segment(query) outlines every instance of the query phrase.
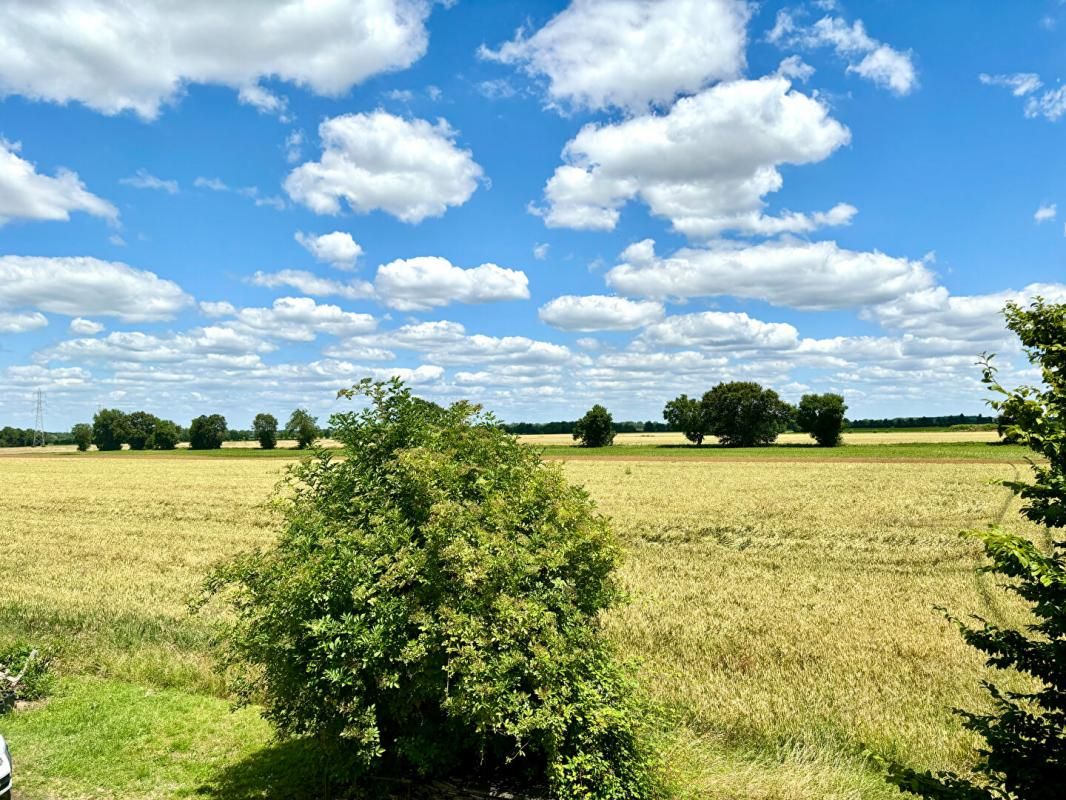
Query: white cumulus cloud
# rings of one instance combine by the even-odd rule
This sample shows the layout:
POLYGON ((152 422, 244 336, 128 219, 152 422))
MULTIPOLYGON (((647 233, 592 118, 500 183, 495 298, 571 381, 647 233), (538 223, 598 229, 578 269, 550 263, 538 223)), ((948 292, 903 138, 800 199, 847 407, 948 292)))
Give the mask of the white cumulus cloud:
POLYGON ((292 170, 283 186, 293 200, 305 205, 318 214, 339 214, 342 209, 342 199, 357 214, 380 209, 409 224, 443 215, 448 207, 463 205, 476 190, 482 171, 469 150, 460 149, 455 143, 456 131, 443 119, 434 124, 420 119, 404 119, 379 110, 371 113, 349 114, 325 120, 318 126, 323 149, 320 160, 307 162, 292 170))
POLYGON ((690 236, 711 237, 728 230, 765 235, 786 232, 806 232, 820 226, 846 224, 856 211, 845 203, 815 215, 788 212, 777 217, 763 214, 765 196, 780 189, 784 181, 778 167, 784 164, 807 164, 823 160, 851 139, 848 129, 831 117, 824 103, 792 89, 787 78, 773 76, 720 84, 694 96, 680 99, 667 114, 642 116, 614 124, 588 124, 563 149, 565 164, 557 169, 545 188, 546 208, 540 210, 549 226, 612 231, 618 222, 621 207, 634 198, 644 201, 654 215, 670 219, 675 230, 690 236))
POLYGON ((298 231, 293 238, 317 260, 343 270, 352 269, 363 252, 362 248, 348 232, 335 231, 330 233, 321 235, 306 234, 298 231))
POLYGON ((779 306, 810 310, 855 307, 890 301, 907 293, 931 287, 936 279, 923 263, 890 256, 876 251, 854 251, 841 248, 834 242, 777 241, 742 247, 684 248, 667 257, 656 256, 653 240, 645 240, 629 247, 622 254, 622 263, 610 270, 606 277, 607 283, 623 294, 658 298, 732 295, 740 298, 761 300, 779 306))
POLYGON ((1057 216, 1057 206, 1053 203, 1041 205, 1034 214, 1034 220, 1038 223, 1040 223, 1052 220, 1057 216))
POLYGON ((678 94, 695 92, 715 81, 737 77, 745 66, 746 26, 751 11, 745 0, 576 0, 531 36, 520 30, 514 39, 493 50, 482 47, 481 57, 522 67, 529 75, 547 77, 547 92, 554 105, 597 110, 613 107, 634 111, 646 110, 649 105, 668 105, 678 94))
POLYGON ((13 334, 22 333, 38 329, 48 325, 48 320, 44 315, 38 312, 8 312, 0 311, 0 333, 13 334))
POLYGON ((120 262, 109 262, 87 257, 37 257, 0 255, 0 308, 35 308, 45 312, 76 316, 114 316, 126 321, 162 320, 172 318, 183 308, 191 303, 191 298, 176 284, 147 271, 136 269, 120 262))
POLYGON ((19 156, 21 145, 0 139, 0 225, 12 220, 68 220, 71 212, 80 211, 112 221, 118 220, 118 211, 111 203, 89 192, 76 173, 66 169, 59 169, 54 177, 38 173, 34 164, 19 156))
POLYGON ((460 268, 442 257, 427 256, 395 260, 378 268, 374 285, 379 297, 387 305, 402 311, 424 310, 453 303, 481 303, 529 298, 528 279, 524 272, 488 263, 472 268, 460 268))
POLYGON ((374 287, 366 281, 356 281, 344 282, 322 277, 308 271, 287 269, 270 273, 258 271, 249 279, 252 284, 269 288, 275 288, 285 286, 296 289, 304 294, 314 296, 336 296, 351 300, 368 299, 375 297, 374 287))
POLYGON ((565 295, 554 299, 539 309, 539 318, 544 322, 561 330, 583 332, 607 330, 630 330, 647 325, 662 318, 665 311, 661 303, 654 301, 635 301, 619 297, 598 295, 584 296, 565 295))
POLYGON ((71 320, 69 327, 70 332, 77 335, 94 335, 103 331, 105 326, 100 323, 80 317, 71 320))
POLYGON ((268 77, 303 86, 319 94, 337 96, 374 74, 408 67, 425 53, 428 37, 424 26, 432 5, 428 0, 275 0, 271 2, 228 2, 222 7, 212 0, 137 3, 135 9, 125 0, 10 0, 0 5, 0 93, 59 103, 77 101, 108 115, 129 110, 148 120, 157 117, 162 104, 178 99, 187 83, 220 84, 242 90, 244 101, 269 105, 264 88, 255 89, 259 79, 268 77))

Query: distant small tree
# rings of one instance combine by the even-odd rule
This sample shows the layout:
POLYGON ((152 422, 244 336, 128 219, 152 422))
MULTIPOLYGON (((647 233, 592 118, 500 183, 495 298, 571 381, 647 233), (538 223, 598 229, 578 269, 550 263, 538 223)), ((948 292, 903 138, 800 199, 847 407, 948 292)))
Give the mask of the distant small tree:
POLYGON ((93 442, 100 451, 111 451, 120 450, 128 437, 127 415, 119 409, 103 409, 94 414, 93 429, 93 442))
POLYGON ((72 436, 79 451, 84 452, 88 450, 92 443, 93 439, 93 426, 87 423, 78 423, 73 426, 72 431, 72 436))
POLYGON ((604 406, 596 404, 583 417, 576 422, 572 435, 574 440, 580 440, 583 447, 603 447, 612 445, 615 434, 612 416, 604 406))
POLYGON ((788 426, 794 414, 792 406, 781 400, 774 390, 765 389, 755 382, 730 382, 717 385, 705 394, 702 401, 709 424, 709 432, 717 437, 722 444, 728 446, 750 447, 771 444, 788 426))
POLYGON ((683 433, 688 440, 700 447, 709 431, 710 424, 705 405, 699 400, 683 394, 668 402, 664 409, 663 416, 670 427, 683 433))
POLYGON ((209 416, 203 415, 193 420, 190 426, 190 447, 195 450, 220 449, 226 436, 227 426, 225 418, 217 413, 209 416))
MULTIPOLYGON (((1052 540, 1046 548, 1031 540, 994 527, 972 534, 981 540, 992 563, 986 570, 1007 579, 1006 588, 1030 604, 1033 621, 1021 629, 1004 628, 977 617, 975 626, 956 620, 966 641, 986 655, 987 666, 1024 672, 1031 681, 1024 689, 1015 692, 985 682, 993 703, 986 713, 960 712, 965 727, 984 738, 973 778, 942 772, 934 775, 892 764, 887 779, 902 790, 933 800, 1062 800, 1066 786, 1066 540, 1052 540)), ((999 384, 989 356, 984 359, 984 382, 1003 399, 989 401, 991 406, 1011 419, 1006 432, 1045 458, 1032 466, 1033 481, 1005 482, 1024 502, 1022 512, 1030 521, 1059 532, 1066 524, 1066 351, 1066 305, 1047 304, 1039 298, 1027 309, 1010 302, 1006 309, 1007 327, 1018 335, 1032 363, 1041 368, 1043 387, 1024 386, 1010 392, 999 384)))
POLYGON ((273 415, 266 413, 260 413, 255 418, 253 422, 253 429, 255 437, 258 441, 262 449, 274 449, 277 443, 278 421, 273 415))
POLYGON ((132 450, 144 450, 151 439, 159 419, 150 413, 143 411, 135 411, 126 416, 126 440, 132 450))
POLYGON ((286 434, 297 441, 298 447, 302 449, 310 446, 318 436, 317 418, 311 416, 307 410, 299 408, 293 411, 286 426, 286 434))
POLYGON ((174 422, 167 420, 157 420, 154 430, 147 444, 148 448, 156 450, 174 450, 180 440, 180 435, 178 426, 174 422))
POLYGON ((840 445, 842 432, 846 425, 845 418, 847 407, 841 395, 828 393, 826 394, 807 394, 802 397, 797 409, 796 420, 799 430, 810 434, 820 446, 827 447, 840 445))

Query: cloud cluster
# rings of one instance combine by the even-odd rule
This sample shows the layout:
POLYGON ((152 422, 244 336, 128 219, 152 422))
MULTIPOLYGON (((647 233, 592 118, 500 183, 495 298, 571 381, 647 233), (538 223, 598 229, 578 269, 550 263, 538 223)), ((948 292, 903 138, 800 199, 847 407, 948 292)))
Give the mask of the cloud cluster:
POLYGON ((431 0, 281 0, 272 3, 226 2, 224 12, 214 0, 141 3, 134 14, 126 0, 10 0, 0 5, 0 94, 61 103, 76 101, 109 115, 129 110, 148 120, 157 117, 163 104, 177 100, 188 83, 227 85, 241 90, 243 100, 264 109, 272 95, 257 84, 264 79, 276 79, 305 87, 319 94, 337 96, 374 74, 409 66, 426 52, 428 38, 424 24, 431 10, 431 0))
POLYGON ((787 78, 772 76, 724 83, 678 101, 667 114, 641 116, 615 124, 588 124, 564 147, 564 161, 544 187, 546 206, 540 210, 549 226, 610 231, 617 226, 622 205, 640 198, 654 215, 670 219, 675 230, 694 237, 712 237, 729 230, 759 235, 810 231, 820 226, 846 224, 856 211, 845 203, 820 214, 787 213, 777 217, 764 214, 765 196, 780 189, 784 181, 778 167, 785 164, 806 164, 822 161, 851 139, 848 129, 829 115, 828 108, 819 100, 792 89, 787 78))
POLYGON ((319 160, 306 162, 292 170, 283 185, 291 198, 319 214, 340 214, 343 202, 356 214, 380 210, 408 223, 417 223, 428 217, 442 216, 449 207, 463 205, 474 192, 483 173, 470 152, 455 145, 456 131, 444 120, 432 123, 419 119, 404 119, 380 110, 372 113, 349 114, 328 119, 320 123, 319 130, 323 150, 319 160))
POLYGON ((737 247, 724 243, 705 248, 682 248, 666 258, 655 254, 654 240, 644 240, 628 247, 622 254, 622 262, 607 272, 606 281, 611 287, 626 295, 665 298, 713 297, 726 295, 763 301, 774 305, 806 310, 821 310, 858 307, 890 301, 908 293, 932 287, 935 279, 924 263, 891 256, 875 251, 855 251, 842 248, 833 241, 810 242, 795 240, 772 241, 749 246, 737 247))
POLYGON ((484 58, 520 67, 530 75, 547 79, 547 92, 553 106, 601 110, 613 107, 635 112, 645 110, 651 105, 668 105, 679 94, 696 92, 713 82, 738 77, 745 64, 746 26, 751 11, 745 0, 576 0, 531 36, 520 30, 514 39, 493 50, 483 47, 479 53, 484 58))
POLYGON ((794 13, 783 9, 778 12, 774 27, 767 36, 769 41, 783 47, 803 47, 808 48, 831 47, 839 57, 848 61, 847 72, 856 74, 898 95, 907 95, 916 89, 918 84, 917 73, 911 53, 898 50, 869 36, 861 19, 849 24, 840 17, 825 16, 809 26, 798 23, 794 13))
POLYGON ((663 318, 664 309, 661 303, 653 301, 634 301, 625 298, 601 295, 581 296, 566 295, 554 299, 540 308, 538 317, 545 323, 561 330, 583 332, 610 330, 630 330, 642 327, 663 318))
POLYGON ((1010 89, 1013 96, 1025 98, 1024 109, 1025 116, 1029 118, 1042 117, 1050 121, 1056 121, 1066 113, 1066 85, 1041 91, 1044 85, 1038 74, 1030 73, 1000 74, 994 75, 980 73, 979 80, 986 85, 1000 86, 1010 89))
POLYGON ((461 268, 440 257, 416 257, 395 260, 379 267, 375 281, 375 288, 381 301, 390 307, 404 311, 425 310, 454 302, 467 303, 479 303, 509 300, 529 299, 528 278, 523 272, 488 263, 472 268, 461 268))

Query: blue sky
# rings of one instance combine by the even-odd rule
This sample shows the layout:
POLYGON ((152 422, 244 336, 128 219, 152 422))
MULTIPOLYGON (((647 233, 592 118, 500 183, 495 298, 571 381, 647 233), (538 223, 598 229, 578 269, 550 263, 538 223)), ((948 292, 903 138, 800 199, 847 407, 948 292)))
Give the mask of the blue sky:
POLYGON ((284 416, 299 404, 327 417, 337 390, 363 377, 399 374, 432 399, 474 398, 510 421, 572 418, 601 401, 620 419, 659 419, 665 400, 733 379, 759 380, 793 401, 807 391, 841 391, 855 417, 982 411, 975 353, 999 351, 1008 381, 1032 377, 1003 327, 997 309, 1037 293, 1065 300, 1066 206, 1061 140, 1066 109, 1066 6, 1060 3, 870 2, 745 3, 740 0, 370 1, 232 3, 145 4, 140 18, 122 14, 120 0, 14 0, 0 15, 0 424, 31 425, 35 390, 47 393, 47 428, 62 429, 103 407, 141 408, 181 421, 219 410, 238 428, 262 410, 284 416))

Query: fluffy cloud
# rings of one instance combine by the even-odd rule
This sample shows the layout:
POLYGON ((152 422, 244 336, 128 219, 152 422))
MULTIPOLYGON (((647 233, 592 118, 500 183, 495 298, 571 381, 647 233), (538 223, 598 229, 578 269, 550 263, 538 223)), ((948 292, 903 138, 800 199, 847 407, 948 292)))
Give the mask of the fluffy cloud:
MULTIPOLYGON (((460 364, 561 365, 572 361, 574 357, 571 351, 565 346, 518 336, 495 337, 479 334, 469 335, 461 323, 444 320, 409 324, 380 334, 372 341, 381 346, 416 351, 439 363, 451 365, 460 364)), ((326 354, 345 357, 350 345, 346 343, 327 349, 326 354)))
POLYGON ((1010 290, 980 295, 951 295, 947 289, 939 286, 907 294, 897 299, 872 307, 864 312, 864 316, 876 321, 884 327, 924 339, 936 339, 965 343, 971 354, 977 344, 997 345, 1008 337, 1001 311, 1008 302, 1027 304, 1036 296, 1041 296, 1051 302, 1066 302, 1066 284, 1031 284, 1020 290, 1010 290))
POLYGON ((584 332, 606 330, 632 330, 661 319, 664 313, 663 304, 653 301, 634 301, 618 297, 597 295, 585 296, 566 295, 554 299, 539 309, 539 318, 544 322, 561 330, 584 332))
POLYGON ((751 11, 744 0, 574 0, 570 6, 529 37, 521 30, 514 40, 493 51, 482 47, 482 57, 522 67, 530 75, 547 77, 547 90, 553 104, 596 110, 612 107, 643 111, 651 104, 668 104, 680 93, 692 93, 715 81, 737 77, 745 65, 746 25, 751 11))
POLYGON ((89 192, 76 173, 62 168, 52 177, 38 173, 34 164, 18 156, 22 145, 0 139, 0 225, 15 219, 42 220, 68 220, 71 212, 80 211, 113 221, 118 218, 118 211, 112 204, 89 192))
POLYGON ((304 294, 314 296, 336 296, 351 300, 375 298, 375 292, 372 285, 364 281, 343 282, 321 277, 307 271, 286 269, 271 273, 258 271, 248 280, 255 285, 271 288, 285 286, 294 288, 304 294))
POLYGON ((297 232, 294 237, 296 241, 308 251, 316 260, 327 263, 338 269, 346 270, 354 267, 357 260, 363 253, 362 247, 354 241, 353 237, 347 232, 335 231, 331 233, 320 235, 314 235, 297 232))
POLYGON ((653 346, 710 349, 733 349, 788 350, 793 349, 800 343, 797 328, 785 323, 770 323, 749 317, 746 313, 709 311, 697 313, 673 316, 649 326, 640 337, 642 343, 653 346))
POLYGON ((104 331, 104 325, 88 319, 78 317, 71 320, 69 327, 70 332, 77 335, 94 335, 104 331))
POLYGON ((38 312, 6 312, 0 311, 0 333, 9 334, 23 333, 41 328, 48 325, 48 320, 44 315, 38 312))
POLYGON ((323 148, 320 160, 305 163, 294 169, 285 180, 284 186, 291 198, 320 214, 339 214, 342 200, 357 214, 381 209, 407 223, 417 223, 426 218, 444 215, 448 207, 463 205, 476 189, 483 172, 468 150, 463 150, 455 145, 456 132, 442 119, 435 124, 419 119, 408 120, 380 111, 367 114, 349 114, 325 120, 318 126, 323 148))
POLYGON ((275 300, 270 308, 242 308, 236 312, 232 326, 235 330, 260 336, 295 341, 313 341, 320 332, 339 337, 355 336, 372 332, 378 323, 372 315, 343 311, 339 306, 316 303, 313 299, 305 297, 283 297, 275 300))
POLYGON ((247 102, 264 101, 264 90, 255 88, 261 78, 269 77, 304 86, 320 94, 338 96, 373 74, 408 67, 426 51, 427 35, 424 24, 432 6, 429 0, 338 0, 324 3, 316 0, 280 0, 271 3, 243 2, 226 4, 224 14, 213 0, 139 4, 134 14, 125 0, 11 0, 0 5, 0 93, 62 103, 76 100, 109 115, 130 109, 147 120, 157 116, 162 104, 178 98, 187 83, 221 84, 240 89, 247 102))
POLYGON ((824 103, 793 90, 787 78, 773 76, 720 84, 697 95, 680 99, 668 114, 642 116, 614 124, 585 126, 562 152, 566 164, 558 168, 545 187, 546 208, 539 211, 549 226, 609 230, 616 226, 622 205, 639 197, 654 214, 671 220, 675 230, 691 236, 711 237, 729 229, 758 234, 810 231, 821 225, 848 223, 856 209, 843 204, 815 216, 790 212, 774 218, 763 214, 765 195, 780 189, 784 181, 778 167, 783 164, 805 164, 821 161, 850 140, 849 130, 831 117, 824 103))
POLYGON ((869 36, 862 21, 858 19, 850 25, 838 17, 826 16, 809 26, 799 25, 791 12, 782 9, 777 16, 774 27, 768 35, 770 42, 789 47, 801 46, 812 48, 827 46, 833 48, 837 55, 848 61, 847 72, 853 72, 898 95, 910 94, 917 86, 917 72, 910 52, 901 52, 869 36))
POLYGON ((1038 223, 1054 220, 1058 211, 1055 203, 1041 205, 1034 214, 1034 220, 1038 223))
POLYGON ((179 186, 177 180, 167 179, 162 179, 150 173, 146 170, 142 168, 137 170, 135 174, 126 178, 120 179, 119 183, 130 186, 134 188, 156 190, 164 191, 170 194, 176 194, 179 190, 179 186))
POLYGON ((379 296, 386 305, 403 311, 424 310, 454 302, 473 303, 525 299, 529 298, 528 279, 524 272, 505 268, 489 263, 466 269, 453 265, 446 259, 439 257, 416 257, 409 259, 399 259, 379 267, 375 281, 375 287, 379 296))
POLYGON ((776 305, 808 310, 855 307, 890 301, 910 292, 933 286, 934 276, 922 263, 886 255, 877 251, 865 252, 847 250, 830 241, 820 242, 787 241, 766 243, 745 247, 684 248, 667 257, 656 256, 652 239, 629 246, 622 254, 623 262, 609 271, 606 277, 608 284, 624 294, 658 298, 732 295, 736 297, 761 300, 776 305))
POLYGON ((139 270, 122 263, 104 261, 87 257, 56 257, 0 256, 0 308, 34 308, 47 312, 75 316, 114 316, 126 321, 158 320, 171 318, 192 301, 176 284, 147 271, 139 270))

